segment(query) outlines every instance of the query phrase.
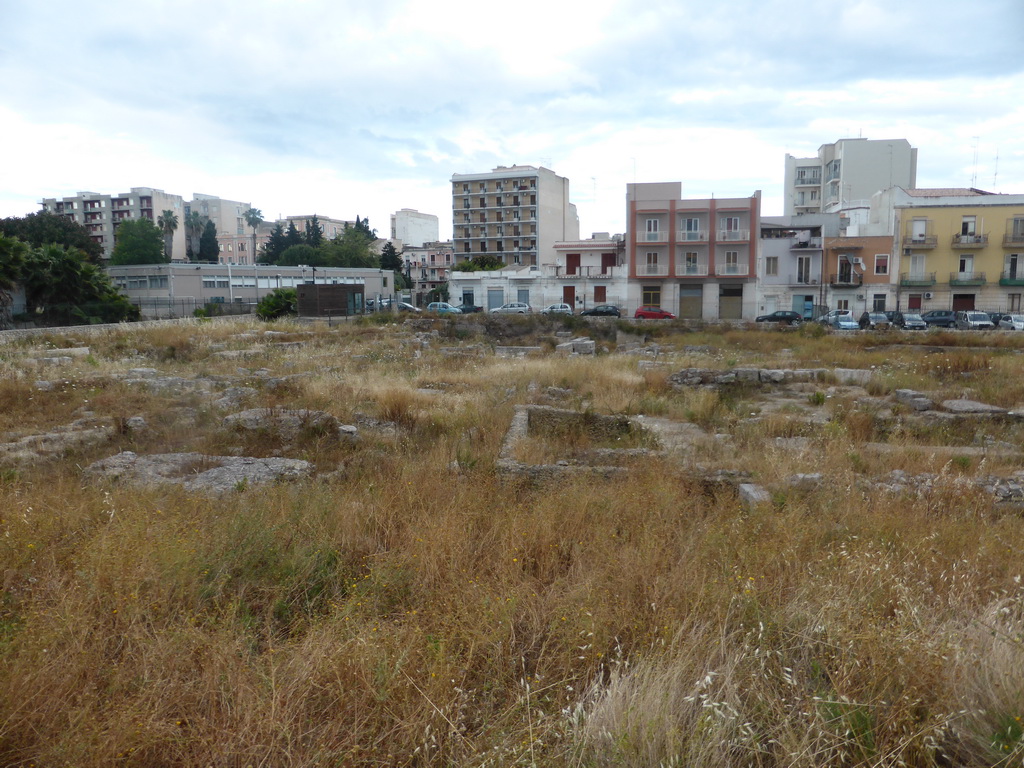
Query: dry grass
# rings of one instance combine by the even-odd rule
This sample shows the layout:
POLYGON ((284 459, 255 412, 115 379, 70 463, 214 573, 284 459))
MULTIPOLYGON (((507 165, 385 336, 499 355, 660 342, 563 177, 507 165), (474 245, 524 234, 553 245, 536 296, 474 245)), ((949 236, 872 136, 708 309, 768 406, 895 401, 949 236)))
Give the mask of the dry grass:
MULTIPOLYGON (((964 348, 940 355, 920 349, 865 351, 866 339, 759 331, 662 332, 659 345, 708 345, 710 352, 662 352, 665 370, 638 370, 634 357, 503 360, 487 355, 451 359, 394 326, 357 325, 331 329, 275 324, 286 336, 263 336, 263 325, 221 322, 76 338, 71 331, 50 341, 56 346, 85 341, 93 355, 49 371, 25 362, 43 348, 37 341, 0 347, 0 431, 20 435, 64 425, 85 409, 114 423, 141 414, 151 429, 49 464, 6 467, 0 474, 0 763, 10 765, 703 766, 976 766, 1020 764, 1024 751, 1024 590, 1020 561, 1024 538, 1018 513, 997 506, 969 480, 1021 469, 1020 455, 930 454, 929 447, 1024 443, 1016 423, 979 422, 971 428, 925 428, 896 408, 890 418, 841 386, 769 411, 751 390, 672 389, 666 372, 689 366, 879 367, 879 396, 905 381, 935 396, 971 394, 1008 404, 1024 397, 1013 375, 1015 356, 964 348), (691 421, 709 433, 681 456, 631 462, 628 475, 525 482, 496 475, 493 464, 516 404, 543 401, 549 387, 562 392, 562 406, 586 413, 661 416, 691 421), (216 500, 170 488, 103 487, 82 482, 79 466, 122 449, 284 454, 316 462, 319 475, 301 484, 244 489, 216 500), (187 389, 151 390, 113 379, 135 367, 257 389, 246 407, 320 408, 362 428, 356 448, 308 435, 288 446, 264 436, 244 439, 224 429, 211 397, 187 389), (773 503, 747 509, 728 490, 689 479, 694 464, 747 471, 774 490, 773 503), (896 469, 939 476, 930 494, 888 493, 864 483, 896 469), (813 471, 825 476, 814 488, 789 488, 786 477, 813 471), (256 343, 265 349, 255 358, 216 355, 256 343), (58 378, 62 385, 48 394, 33 388, 37 377, 58 378)), ((582 432, 545 439, 544 460, 604 443, 582 432)), ((976 343, 983 335, 949 334, 957 343, 976 343)), ((514 327, 524 340, 540 326, 514 327)))

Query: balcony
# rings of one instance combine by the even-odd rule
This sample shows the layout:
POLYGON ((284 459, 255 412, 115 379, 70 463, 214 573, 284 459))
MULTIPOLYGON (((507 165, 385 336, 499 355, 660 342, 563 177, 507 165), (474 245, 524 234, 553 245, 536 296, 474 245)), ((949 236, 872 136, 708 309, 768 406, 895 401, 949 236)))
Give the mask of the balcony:
POLYGON ((791 250, 822 250, 822 239, 819 237, 812 237, 805 241, 796 241, 790 246, 791 250))
POLYGON ((917 234, 907 236, 903 241, 903 247, 916 249, 933 248, 937 247, 937 237, 933 235, 923 235, 917 234))
POLYGON ((982 234, 956 234, 952 236, 951 246, 954 248, 974 248, 983 247, 988 244, 988 235, 982 234))
POLYGON ((814 277, 794 275, 790 274, 788 281, 788 285, 796 287, 797 286, 815 286, 819 284, 819 280, 814 277))
POLYGON ((1024 286, 1024 272, 1019 272, 1015 270, 1002 271, 999 281, 999 286, 1008 286, 1017 287, 1024 286))
POLYGON ((795 181, 795 186, 821 186, 821 176, 808 176, 806 177, 797 177, 795 181))
POLYGON ((716 265, 716 276, 747 276, 749 273, 749 265, 745 263, 738 264, 720 263, 716 265))
POLYGON ((680 277, 705 277, 709 275, 709 266, 706 262, 690 263, 689 264, 682 260, 676 261, 676 275, 680 277))
POLYGON ((597 265, 582 266, 571 268, 561 265, 554 265, 555 277, 559 279, 578 280, 609 280, 613 278, 615 267, 608 266, 604 267, 597 265))
POLYGON ((936 272, 923 273, 902 273, 900 276, 900 286, 905 287, 933 287, 936 283, 936 272))
POLYGON ((718 241, 746 241, 750 239, 750 232, 747 228, 743 230, 718 230, 717 237, 718 241))
POLYGON ((638 264, 636 268, 637 275, 641 277, 664 277, 668 275, 668 264, 638 264))
POLYGON ((1018 231, 1016 232, 1009 232, 1003 236, 1003 247, 1024 247, 1024 231, 1018 231))
POLYGON ((677 242, 708 242, 708 230, 699 230, 697 231, 679 231, 677 237, 677 242))
POLYGON ((668 233, 659 231, 657 232, 645 232, 640 234, 638 240, 639 242, 650 243, 668 243, 668 233))
POLYGON ((828 281, 829 285, 834 288, 852 288, 861 286, 863 283, 863 275, 860 273, 851 273, 847 274, 830 274, 828 281))
POLYGON ((950 273, 949 282, 950 286, 980 286, 986 284, 986 274, 983 272, 954 272, 950 273))

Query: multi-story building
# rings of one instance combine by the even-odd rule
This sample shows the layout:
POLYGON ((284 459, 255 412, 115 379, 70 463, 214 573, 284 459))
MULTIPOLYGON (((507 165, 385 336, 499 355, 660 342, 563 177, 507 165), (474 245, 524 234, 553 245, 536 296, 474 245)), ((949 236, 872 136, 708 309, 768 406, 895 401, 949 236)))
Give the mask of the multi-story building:
POLYGON ((429 243, 436 243, 439 239, 439 224, 438 217, 432 214, 422 213, 414 209, 403 208, 390 216, 390 241, 399 241, 406 247, 420 248, 429 243))
POLYGON ((1021 298, 1024 293, 1024 194, 994 194, 975 189, 950 188, 909 190, 895 188, 878 193, 872 200, 872 221, 889 221, 900 258, 897 301, 907 309, 975 309, 1017 311, 1022 309, 1021 298))
MULTIPOLYGON (((251 207, 250 203, 223 199, 213 195, 193 193, 193 199, 185 205, 185 215, 196 212, 213 223, 216 228, 219 251, 218 261, 223 264, 251 264, 255 262, 251 230, 246 223, 245 214, 251 207)), ((260 241, 258 236, 257 249, 260 241)))
POLYGON ((412 284, 410 289, 414 295, 422 298, 432 290, 440 287, 447 281, 456 262, 456 256, 451 242, 433 241, 419 246, 405 247, 402 253, 406 274, 412 284))
MULTIPOLYGON (((331 240, 342 235, 347 227, 355 226, 355 221, 344 220, 321 216, 316 214, 318 224, 322 233, 324 240, 331 240)), ((294 215, 278 220, 275 224, 280 223, 287 232, 289 223, 293 223, 299 233, 304 235, 313 218, 314 214, 307 215, 294 215)))
POLYGON ((109 259, 114 247, 116 229, 120 222, 129 219, 148 219, 155 224, 164 210, 171 210, 178 218, 179 226, 172 239, 172 261, 186 261, 186 240, 182 225, 184 206, 182 196, 169 194, 159 189, 141 187, 132 189, 128 192, 114 195, 90 192, 80 192, 72 197, 42 199, 41 203, 43 210, 58 214, 85 226, 93 240, 103 246, 105 259, 109 259))
POLYGON ((824 238, 824 265, 823 306, 830 309, 849 309, 858 315, 865 311, 883 311, 898 308, 897 269, 892 234, 872 235, 844 235, 824 238))
POLYGON ((453 221, 453 242, 456 254, 472 256, 488 253, 508 265, 536 266, 553 258, 553 246, 556 241, 579 239, 579 222, 575 206, 569 202, 569 181, 548 169, 525 165, 508 167, 500 166, 490 172, 477 174, 453 174, 452 179, 453 221))
POLYGON ((628 184, 626 253, 630 280, 629 305, 662 306, 683 318, 702 319, 753 319, 757 309, 756 262, 760 216, 760 190, 748 198, 686 200, 681 197, 681 182, 628 184))
POLYGON ((834 212, 858 200, 867 200, 876 192, 895 186, 912 189, 916 186, 917 152, 906 139, 874 140, 852 138, 821 145, 817 157, 799 158, 787 154, 785 160, 784 195, 784 215, 805 213, 834 212))
POLYGON ((625 265, 624 236, 595 233, 590 239, 555 242, 553 246, 554 258, 538 267, 512 265, 500 270, 489 271, 459 272, 457 265, 450 274, 449 295, 453 301, 482 306, 489 310, 508 302, 518 301, 530 304, 537 311, 550 304, 565 302, 580 312, 596 304, 609 303, 626 308, 628 292, 628 271, 625 265))
POLYGON ((758 276, 760 284, 759 314, 767 314, 782 309, 797 311, 809 319, 817 315, 821 307, 826 305, 826 270, 824 258, 824 238, 838 236, 840 214, 818 214, 793 216, 762 217, 760 231, 760 254, 758 276))

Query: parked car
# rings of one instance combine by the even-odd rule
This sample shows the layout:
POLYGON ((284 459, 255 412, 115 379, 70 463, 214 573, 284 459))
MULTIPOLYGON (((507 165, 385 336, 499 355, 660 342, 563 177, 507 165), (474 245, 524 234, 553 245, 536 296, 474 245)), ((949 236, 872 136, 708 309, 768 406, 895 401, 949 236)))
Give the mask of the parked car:
POLYGON ((428 304, 427 311, 442 314, 461 314, 461 310, 446 302, 433 302, 428 304))
POLYGON ((979 311, 957 311, 955 317, 955 324, 958 329, 965 330, 991 330, 995 327, 987 313, 979 311))
POLYGON ((674 314, 660 307, 648 306, 642 306, 635 311, 634 318, 639 319, 674 319, 677 317, 674 314))
POLYGON ((904 330, 927 330, 928 326, 917 312, 905 312, 896 311, 893 315, 893 325, 904 330))
POLYGON ((932 310, 922 314, 921 316, 925 323, 930 327, 942 327, 951 328, 955 327, 956 322, 955 313, 951 310, 932 310))
POLYGON ((836 323, 839 318, 846 318, 855 325, 857 324, 855 319, 851 310, 845 309, 835 309, 830 311, 825 314, 818 317, 816 322, 832 327, 837 327, 836 323))
POLYGON ((829 326, 836 330, 843 331, 855 331, 860 329, 860 325, 851 312, 850 314, 837 315, 830 321, 829 326))
POLYGON ((581 312, 581 316, 594 316, 617 317, 621 317, 621 312, 617 306, 608 304, 601 304, 585 310, 581 312))
POLYGON ((859 320, 859 327, 863 329, 876 330, 880 330, 887 329, 890 325, 889 319, 884 312, 863 312, 859 320))
POLYGON ((1009 330, 1024 330, 1024 314, 1004 314, 998 325, 999 328, 1009 330))
POLYGON ((572 315, 573 311, 572 307, 566 303, 556 303, 548 306, 541 310, 541 313, 549 315, 555 314, 572 315))
POLYGON ((509 302, 489 311, 493 314, 527 314, 532 312, 532 308, 529 304, 521 302, 509 302))
POLYGON ((399 312, 421 313, 423 311, 421 309, 411 304, 404 302, 396 302, 393 308, 399 312))
POLYGON ((472 313, 478 313, 483 311, 483 307, 476 305, 463 303, 457 307, 461 312, 465 314, 472 313))
POLYGON ((769 314, 756 317, 754 322, 783 323, 789 325, 798 325, 803 322, 803 318, 801 314, 795 311, 780 310, 769 314))
POLYGON ((988 312, 989 319, 990 319, 995 327, 998 327, 1000 322, 1006 315, 1006 313, 998 312, 988 312))

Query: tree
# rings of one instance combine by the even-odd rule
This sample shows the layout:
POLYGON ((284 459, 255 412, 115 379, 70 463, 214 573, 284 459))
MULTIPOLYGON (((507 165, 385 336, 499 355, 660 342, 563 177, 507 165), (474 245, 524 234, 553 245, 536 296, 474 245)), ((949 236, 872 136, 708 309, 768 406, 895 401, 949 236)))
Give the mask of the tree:
POLYGON ((281 266, 299 266, 303 265, 314 266, 322 266, 322 259, 317 250, 311 246, 304 244, 299 244, 286 249, 276 263, 281 266))
POLYGON ((478 254, 467 260, 458 263, 457 271, 466 272, 489 271, 502 269, 505 265, 499 258, 491 254, 478 254))
POLYGON ((115 232, 115 244, 111 257, 111 265, 147 264, 164 263, 168 261, 164 254, 164 245, 160 230, 148 219, 126 219, 119 224, 115 232))
POLYGON ((99 264, 104 255, 103 245, 92 240, 89 230, 83 225, 61 215, 45 211, 24 216, 0 219, 0 234, 18 238, 28 246, 37 247, 55 243, 81 250, 88 261, 99 264))
POLYGON ((284 315, 297 315, 297 291, 293 288, 278 288, 263 297, 259 302, 256 309, 257 316, 264 320, 275 319, 284 315))
POLYGON ((357 215, 354 228, 362 233, 366 238, 371 243, 377 239, 377 235, 376 230, 369 227, 368 218, 360 220, 359 216, 357 215))
POLYGON ((253 262, 257 263, 257 229, 264 219, 261 210, 250 207, 247 211, 243 214, 247 224, 253 229, 252 239, 252 246, 253 262))
POLYGON ((217 232, 216 227, 212 220, 207 220, 200 240, 198 260, 213 263, 219 262, 219 244, 217 240, 217 232))
POLYGON ((162 232, 164 237, 164 245, 165 261, 172 262, 173 240, 174 233, 178 227, 178 217, 173 210, 163 210, 157 221, 158 226, 162 232))
POLYGON ((324 242, 323 233, 323 227, 319 222, 316 214, 314 214, 311 220, 306 220, 305 239, 307 244, 315 248, 320 246, 324 242))
POLYGON ((391 241, 388 241, 383 247, 380 257, 380 264, 382 269, 388 270, 396 272, 401 272, 404 266, 401 257, 399 253, 391 241))
POLYGON ((344 267, 379 268, 380 264, 379 258, 372 248, 363 231, 355 227, 346 227, 341 234, 320 248, 320 252, 323 256, 325 266, 344 267))
POLYGON ((20 279, 26 256, 29 250, 28 246, 17 238, 4 235, 0 235, 0 328, 10 327, 11 321, 11 309, 13 301, 11 292, 20 279))
POLYGON ((274 264, 278 263, 281 256, 287 248, 286 236, 282 225, 278 222, 274 227, 267 242, 264 247, 261 262, 266 263, 274 264))
POLYGON ((185 217, 184 224, 187 237, 187 256, 190 261, 198 260, 200 240, 206 224, 206 218, 197 211, 191 211, 185 217))
POLYGON ((304 244, 305 240, 302 235, 295 226, 294 221, 289 221, 288 227, 285 237, 285 248, 297 245, 304 244))

